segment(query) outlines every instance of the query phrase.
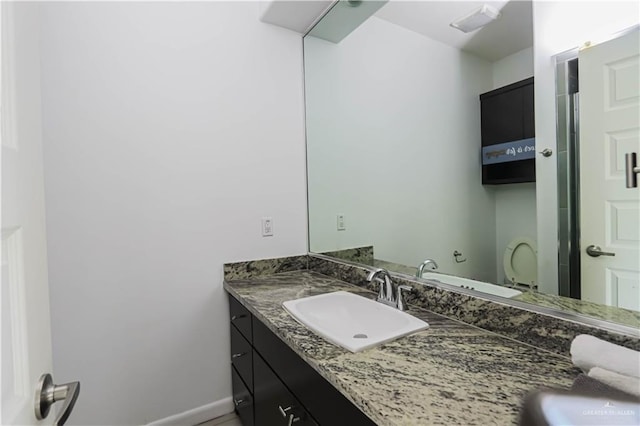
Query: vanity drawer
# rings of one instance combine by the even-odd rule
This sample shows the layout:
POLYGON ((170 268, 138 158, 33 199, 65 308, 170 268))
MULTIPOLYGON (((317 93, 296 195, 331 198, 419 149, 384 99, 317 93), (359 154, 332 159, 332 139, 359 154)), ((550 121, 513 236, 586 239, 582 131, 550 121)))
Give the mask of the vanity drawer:
POLYGON ((254 426, 254 413, 253 398, 251 394, 244 384, 234 366, 232 368, 232 378, 233 400, 235 411, 240 418, 243 426, 254 426))
POLYGON ((229 293, 229 305, 230 321, 242 334, 251 344, 252 342, 252 314, 239 302, 231 295, 229 293))
POLYGON ((253 392, 253 361, 252 346, 233 325, 230 326, 231 342, 231 362, 246 385, 249 391, 253 392))
POLYGON ((257 426, 285 426, 294 424, 297 426, 319 426, 295 397, 280 380, 258 353, 254 353, 255 373, 255 389, 254 398, 255 422, 257 426))
MULTIPOLYGON (((262 357, 269 365, 273 371, 291 391, 319 424, 324 425, 375 426, 375 424, 332 385, 317 372, 259 320, 254 317, 254 348, 259 354, 254 355, 254 364, 258 364, 257 359, 262 357)), ((254 371, 256 379, 255 397, 256 405, 256 417, 258 413, 258 370, 254 371)))

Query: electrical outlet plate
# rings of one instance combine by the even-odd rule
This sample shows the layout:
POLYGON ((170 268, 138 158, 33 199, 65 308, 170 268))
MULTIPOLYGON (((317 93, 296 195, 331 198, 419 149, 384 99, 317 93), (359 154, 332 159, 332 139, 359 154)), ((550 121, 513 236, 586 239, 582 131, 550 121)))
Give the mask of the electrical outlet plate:
POLYGON ((274 235, 273 230, 273 221, 271 217, 263 217, 262 220, 262 235, 263 237, 272 236, 274 235))
POLYGON ((337 217, 337 229, 338 231, 342 231, 346 230, 346 225, 345 218, 344 214, 338 214, 337 217))

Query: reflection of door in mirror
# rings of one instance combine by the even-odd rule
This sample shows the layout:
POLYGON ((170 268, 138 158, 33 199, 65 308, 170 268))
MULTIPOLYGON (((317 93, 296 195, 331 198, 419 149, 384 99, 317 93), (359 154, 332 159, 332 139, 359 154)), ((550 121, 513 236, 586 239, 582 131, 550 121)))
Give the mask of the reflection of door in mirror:
POLYGON ((625 183, 625 153, 640 151, 640 70, 639 66, 640 32, 636 29, 623 36, 582 50, 579 54, 580 134, 580 149, 581 295, 583 300, 640 311, 640 192, 638 188, 626 188, 625 183))

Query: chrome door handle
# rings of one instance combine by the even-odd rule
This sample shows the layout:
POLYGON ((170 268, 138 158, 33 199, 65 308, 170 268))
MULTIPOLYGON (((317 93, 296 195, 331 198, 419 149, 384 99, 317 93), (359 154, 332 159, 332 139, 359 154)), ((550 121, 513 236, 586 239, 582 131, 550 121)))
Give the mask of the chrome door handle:
POLYGON ((591 245, 586 248, 586 252, 589 256, 593 257, 606 256, 615 256, 615 253, 609 252, 603 252, 599 246, 591 245))
POLYGON ((39 421, 47 417, 50 411, 51 407, 55 402, 64 400, 65 402, 57 418, 54 423, 57 426, 61 426, 65 424, 74 406, 80 391, 80 382, 72 382, 61 385, 54 385, 51 374, 46 373, 41 376, 36 388, 35 401, 35 416, 39 421))
POLYGON ((640 167, 637 166, 636 153, 632 152, 633 153, 625 153, 625 168, 626 184, 626 188, 633 188, 638 187, 637 178, 636 174, 640 173, 640 167))

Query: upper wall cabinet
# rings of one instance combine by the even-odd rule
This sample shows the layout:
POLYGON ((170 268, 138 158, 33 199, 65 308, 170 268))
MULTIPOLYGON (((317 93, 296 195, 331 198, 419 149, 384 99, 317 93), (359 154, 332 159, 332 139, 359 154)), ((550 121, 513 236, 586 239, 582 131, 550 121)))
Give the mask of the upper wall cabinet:
POLYGON ((482 178, 482 184, 500 184, 530 182, 535 182, 535 127, 534 104, 534 79, 532 77, 480 95, 481 107, 482 178))

